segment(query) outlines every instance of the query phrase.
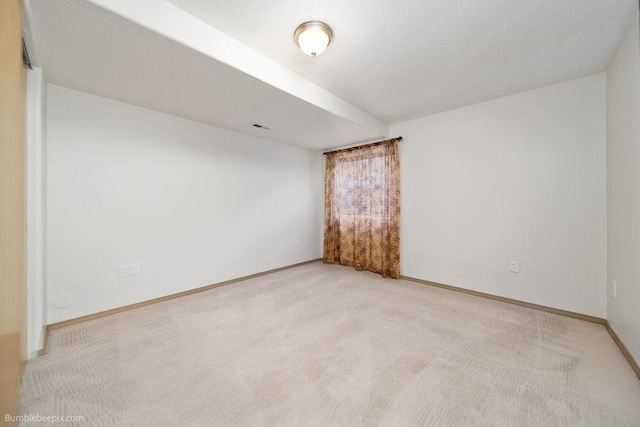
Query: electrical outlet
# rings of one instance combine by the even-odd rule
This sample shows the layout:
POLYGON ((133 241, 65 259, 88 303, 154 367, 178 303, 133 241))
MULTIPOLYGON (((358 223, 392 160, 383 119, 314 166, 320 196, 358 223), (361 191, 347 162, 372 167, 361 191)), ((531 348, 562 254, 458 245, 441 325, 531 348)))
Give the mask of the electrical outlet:
POLYGON ((519 262, 515 261, 511 261, 510 264, 510 272, 515 273, 519 273, 519 262))
POLYGON ((617 283, 614 279, 614 281, 612 281, 612 294, 614 298, 617 298, 617 283))
POLYGON ((131 263, 130 268, 130 274, 132 275, 136 275, 141 274, 141 263, 137 262, 135 263, 131 263))
POLYGON ((126 277, 130 275, 130 265, 128 264, 124 264, 119 266, 119 276, 122 277, 126 277))

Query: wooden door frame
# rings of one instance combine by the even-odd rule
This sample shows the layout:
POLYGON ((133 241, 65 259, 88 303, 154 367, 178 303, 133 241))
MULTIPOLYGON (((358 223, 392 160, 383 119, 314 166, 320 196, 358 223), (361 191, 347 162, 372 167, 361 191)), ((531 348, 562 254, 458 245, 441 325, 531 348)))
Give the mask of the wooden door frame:
POLYGON ((0 95, 0 168, 0 415, 2 422, 10 425, 18 423, 10 417, 17 415, 19 410, 19 386, 26 357, 26 141, 26 71, 23 64, 22 53, 22 6, 20 0, 0 0, 0 95))

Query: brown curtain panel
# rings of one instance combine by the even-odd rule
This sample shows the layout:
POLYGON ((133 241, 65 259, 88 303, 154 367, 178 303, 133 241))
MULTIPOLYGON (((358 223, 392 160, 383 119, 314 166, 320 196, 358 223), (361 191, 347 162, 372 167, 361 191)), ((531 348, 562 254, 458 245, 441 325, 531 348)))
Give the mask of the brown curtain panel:
POLYGON ((353 266, 358 270, 366 270, 379 273, 384 277, 398 278, 400 274, 400 262, 399 245, 400 199, 398 139, 392 139, 387 141, 354 148, 326 153, 325 198, 325 221, 323 262, 353 266))

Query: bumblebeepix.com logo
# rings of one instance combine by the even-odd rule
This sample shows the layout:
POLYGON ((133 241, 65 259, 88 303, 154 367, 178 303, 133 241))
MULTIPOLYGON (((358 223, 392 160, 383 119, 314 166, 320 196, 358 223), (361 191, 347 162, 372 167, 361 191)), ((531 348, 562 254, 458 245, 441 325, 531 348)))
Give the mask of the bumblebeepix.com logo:
POLYGON ((79 423, 84 422, 84 417, 81 415, 51 415, 31 414, 15 415, 5 414, 4 418, 4 422, 9 423, 34 423, 53 424, 62 422, 69 423, 79 423))

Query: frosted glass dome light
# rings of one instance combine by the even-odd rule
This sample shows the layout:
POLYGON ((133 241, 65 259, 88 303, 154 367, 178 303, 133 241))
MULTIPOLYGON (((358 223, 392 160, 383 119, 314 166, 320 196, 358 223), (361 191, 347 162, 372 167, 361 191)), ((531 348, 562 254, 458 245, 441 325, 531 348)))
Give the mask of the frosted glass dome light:
POLYGON ((328 25, 318 21, 309 21, 300 25, 296 30, 294 34, 294 39, 304 53, 313 57, 314 57, 323 53, 332 40, 333 34, 331 29, 328 25))

